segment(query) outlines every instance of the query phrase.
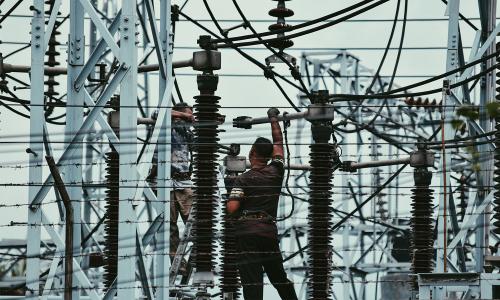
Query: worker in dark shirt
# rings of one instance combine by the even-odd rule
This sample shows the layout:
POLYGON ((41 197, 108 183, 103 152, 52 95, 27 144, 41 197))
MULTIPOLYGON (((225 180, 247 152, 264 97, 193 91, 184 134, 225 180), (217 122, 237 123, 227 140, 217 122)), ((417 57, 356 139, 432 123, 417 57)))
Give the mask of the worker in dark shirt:
POLYGON ((265 272, 282 299, 289 300, 297 299, 293 284, 288 278, 283 266, 283 261, 279 246, 278 234, 275 220, 277 216, 278 203, 284 175, 284 167, 283 158, 284 154, 282 133, 277 117, 280 111, 274 107, 267 111, 271 124, 273 143, 267 139, 262 137, 257 138, 252 147, 249 154, 251 169, 239 176, 234 180, 227 205, 227 212, 235 218, 234 225, 239 253, 239 260, 238 265, 245 300, 263 300, 263 272, 265 272))

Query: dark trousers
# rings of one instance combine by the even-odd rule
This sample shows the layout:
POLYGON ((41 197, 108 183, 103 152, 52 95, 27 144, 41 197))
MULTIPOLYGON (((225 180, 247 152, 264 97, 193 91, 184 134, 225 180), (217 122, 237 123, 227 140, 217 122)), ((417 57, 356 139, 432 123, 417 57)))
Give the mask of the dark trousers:
POLYGON ((276 289, 283 300, 294 300, 298 299, 292 282, 288 280, 287 275, 283 267, 283 262, 278 241, 277 239, 263 237, 255 235, 256 236, 239 236, 237 239, 239 254, 239 259, 238 266, 243 288, 244 300, 263 300, 263 272, 266 273, 270 281, 276 289))

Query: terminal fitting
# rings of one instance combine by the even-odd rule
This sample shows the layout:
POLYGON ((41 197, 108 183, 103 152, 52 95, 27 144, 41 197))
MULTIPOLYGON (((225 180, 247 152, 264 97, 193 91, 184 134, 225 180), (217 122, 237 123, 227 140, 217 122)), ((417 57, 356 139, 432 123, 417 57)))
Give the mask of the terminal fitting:
POLYGON ((434 165, 435 157, 435 153, 427 149, 426 145, 422 143, 418 143, 417 146, 417 151, 412 152, 410 155, 410 166, 416 168, 422 168, 433 167, 434 165))
POLYGON ((180 10, 178 4, 177 6, 176 4, 171 6, 171 14, 172 22, 176 22, 179 21, 180 10))
POLYGON ((221 69, 221 54, 219 51, 211 50, 207 50, 203 51, 198 51, 193 53, 192 66, 194 70, 199 71, 206 72, 210 72, 221 69))
POLYGON ((246 171, 246 157, 244 156, 239 156, 229 155, 224 158, 224 165, 226 169, 226 172, 231 173, 242 173, 246 171))
POLYGON ((322 90, 318 91, 312 92, 311 103, 308 107, 308 112, 306 116, 306 120, 313 122, 332 122, 334 119, 334 106, 328 103, 329 94, 327 90, 322 90))
POLYGON ((215 48, 214 44, 212 42, 211 36, 207 35, 202 35, 198 38, 197 42, 200 47, 201 48, 207 50, 214 50, 215 48))
POLYGON ((309 105, 307 114, 305 119, 311 122, 311 128, 314 142, 315 141, 318 143, 324 143, 328 142, 333 132, 332 122, 334 118, 334 110, 332 105, 328 103, 328 97, 329 95, 327 90, 322 90, 313 92, 310 105, 309 105))
POLYGON ((355 162, 353 161, 343 161, 339 168, 340 171, 354 173, 357 171, 357 170, 358 169, 353 166, 355 162))
POLYGON ((233 127, 237 128, 246 129, 251 129, 252 127, 252 122, 251 124, 252 118, 248 116, 240 116, 233 119, 233 127))
POLYGON ((197 75, 197 81, 198 89, 201 93, 203 95, 213 95, 216 90, 217 90, 218 82, 218 76, 213 74, 209 74, 203 73, 205 74, 201 74, 197 75))

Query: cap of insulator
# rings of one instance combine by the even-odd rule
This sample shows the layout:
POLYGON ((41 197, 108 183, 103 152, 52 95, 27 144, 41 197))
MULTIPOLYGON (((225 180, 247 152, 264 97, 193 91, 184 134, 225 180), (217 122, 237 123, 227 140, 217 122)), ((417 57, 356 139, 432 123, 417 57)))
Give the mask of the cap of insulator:
POLYGON ((269 31, 281 30, 282 29, 291 27, 291 25, 280 23, 275 23, 277 24, 272 24, 268 27, 269 31))
POLYGON ((49 97, 54 97, 59 95, 59 93, 55 91, 51 90, 49 90, 47 91, 43 94, 49 97))
POLYGON ((294 44, 295 43, 291 40, 274 40, 276 41, 271 41, 268 43, 271 47, 279 49, 285 49, 293 46, 294 44))
POLYGON ((44 82, 46 85, 57 86, 60 84, 52 78, 47 79, 49 80, 44 81, 44 82))
POLYGON ((276 7, 278 8, 274 8, 269 11, 269 15, 273 17, 282 18, 290 17, 294 15, 294 11, 288 8, 282 7, 276 7))
POLYGON ((59 52, 52 49, 46 51, 46 55, 52 55, 56 56, 60 54, 59 52))

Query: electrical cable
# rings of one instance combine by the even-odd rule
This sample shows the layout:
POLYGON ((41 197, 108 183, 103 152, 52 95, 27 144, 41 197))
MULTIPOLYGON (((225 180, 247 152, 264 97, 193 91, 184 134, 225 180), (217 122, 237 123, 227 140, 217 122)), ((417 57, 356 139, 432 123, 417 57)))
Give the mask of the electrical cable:
POLYGON ((0 101, 0 105, 4 106, 6 108, 12 112, 22 117, 29 119, 30 117, 30 116, 19 111, 13 108, 9 105, 6 104, 2 101, 0 101))
MULTIPOLYGON (((289 148, 288 142, 286 137, 285 136, 286 141, 287 151, 287 156, 288 164, 290 158, 289 151, 288 146, 289 148)), ((383 105, 379 107, 380 111, 381 111, 384 106, 383 105)), ((280 86, 280 91, 284 92, 281 87, 280 86)), ((453 142, 457 142, 459 140, 452 140, 453 142)), ((394 79, 394 75, 393 73, 392 79, 394 79)), ((287 101, 291 101, 288 97, 287 101)), ((453 146, 457 146, 458 144, 454 145, 450 145, 453 146)), ((290 175, 290 171, 289 170, 288 176, 290 175)), ((396 67, 394 71, 395 72, 397 67, 396 67)), ((285 95, 284 93, 285 97, 287 97, 286 94, 285 95)), ((176 85, 176 89, 178 88, 176 85)), ((293 209, 292 207, 292 211, 293 213, 293 209)), ((401 50, 401 48, 398 49, 401 50)), ((273 80, 275 80, 274 77, 273 80)), ((289 191, 288 188, 287 191, 289 191)), ((274 31, 273 33, 275 33, 274 31)), ((303 86, 302 88, 304 88, 303 86)), ((288 181, 288 177, 287 180, 288 181)), ((288 184, 288 182, 286 183, 288 184)), ((400 55, 400 52, 399 53, 400 55)), ((396 64, 397 66, 397 63, 396 64)), ((389 89, 390 91, 390 88, 389 89)))
MULTIPOLYGON (((460 19, 461 19, 467 23, 474 31, 478 31, 479 30, 478 27, 477 27, 467 18, 460 13, 459 14, 460 19)), ((448 5, 448 1, 444 0, 440 0, 447 5, 448 5)))
POLYGON ((0 24, 17 8, 23 1, 24 0, 19 0, 3 15, 0 19, 0 24))
POLYGON ((458 72, 460 72, 464 71, 470 67, 471 67, 497 56, 500 52, 498 50, 493 53, 482 57, 474 61, 468 63, 462 66, 452 70, 436 76, 430 78, 413 84, 390 91, 389 94, 396 93, 404 91, 430 83, 437 80, 445 78, 458 72))
MULTIPOLYGON (((367 97, 373 99, 413 97, 431 94, 441 91, 441 88, 421 92, 400 94, 393 95, 393 93, 407 90, 411 88, 420 86, 445 77, 465 69, 480 62, 482 62, 491 58, 498 54, 500 52, 495 52, 482 58, 467 64, 461 67, 426 80, 397 89, 391 91, 386 93, 368 95, 370 96, 362 95, 338 94, 334 96, 351 99, 364 99, 367 97)), ((457 87, 469 82, 477 79, 496 68, 493 66, 460 82, 455 83, 451 85, 451 89, 457 87)), ((31 105, 29 100, 17 99, 12 98, 0 95, 0 100, 8 101, 25 105, 31 105)), ((261 63, 250 57, 245 52, 242 55, 265 70, 261 63)), ((55 103, 51 106, 70 107, 66 103, 58 104, 55 103)), ((283 77, 282 79, 304 92, 302 89, 283 77)), ((296 105, 292 102, 290 104, 296 107, 296 105)), ((281 78, 279 74, 274 74, 281 78)))
MULTIPOLYGON (((272 35, 289 32, 322 22, 334 17, 341 15, 348 12, 374 1, 375 0, 365 0, 360 2, 343 9, 327 15, 319 18, 302 23, 302 24, 286 27, 282 29, 260 33, 254 32, 253 34, 234 37, 230 38, 220 39, 215 39, 212 43, 225 43, 238 41, 253 38, 261 38, 267 36, 272 35)), ((248 20, 244 22, 248 24, 248 20)), ((241 11, 241 8, 236 10, 241 11)))
MULTIPOLYGON (((291 198, 291 208, 290 213, 286 216, 285 217, 276 219, 277 223, 278 222, 284 221, 290 218, 294 214, 295 208, 295 197, 293 193, 291 191, 289 185, 289 180, 291 171, 290 168, 287 168, 287 175, 285 181, 285 188, 291 198)), ((287 158, 287 164, 289 167, 291 161, 290 157, 291 157, 288 141, 288 129, 287 129, 289 125, 285 120, 284 123, 284 129, 283 131, 285 146, 287 158)), ((285 116, 286 112, 282 114, 285 116)))
MULTIPOLYGON (((396 9, 392 26, 387 44, 382 56, 381 60, 370 84, 365 90, 365 94, 368 94, 372 92, 371 90, 373 86, 378 79, 381 70, 385 62, 390 46, 391 46, 397 24, 399 13, 401 0, 397 0, 396 9)), ((382 88, 382 92, 384 92, 383 89, 383 85, 382 88)))
MULTIPOLYGON (((291 72, 293 78, 299 81, 300 84, 305 92, 305 93, 310 99, 310 94, 308 89, 302 79, 302 76, 300 76, 300 72, 297 76, 298 71, 293 65, 278 52, 273 48, 271 47, 266 43, 263 45, 274 54, 273 55, 277 56, 282 62, 286 64, 291 72)), ((237 0, 232 0, 233 3, 243 21, 250 30, 257 36, 257 32, 250 22, 248 20, 238 4, 237 0)), ((259 40, 261 40, 261 37, 258 37, 259 40)), ((272 33, 279 31, 277 30, 272 33)), ((284 93, 284 91, 281 92, 284 93)), ((369 0, 372 1, 374 0, 369 0)))
MULTIPOLYGON (((384 93, 368 95, 335 94, 335 98, 344 98, 350 100, 358 100, 368 98, 372 99, 397 98, 414 97, 436 93, 441 91, 441 88, 419 92, 400 94, 392 94, 400 91, 404 91, 414 87, 417 87, 442 78, 463 70, 473 65, 491 58, 498 54, 500 52, 496 52, 465 65, 464 66, 423 81, 384 93)), ((451 85, 451 88, 455 88, 481 77, 495 69, 495 65, 464 80, 451 85)), ((27 105, 31 105, 29 100, 20 99, 16 99, 0 95, 0 100, 12 102, 27 105)), ((261 63, 250 57, 245 52, 244 56, 261 67, 261 63)), ((76 106, 74 105, 67 105, 66 103, 58 104, 54 103, 49 105, 63 107, 76 106)), ((303 90, 288 80, 284 80, 291 84, 301 91, 303 90)), ((281 78, 279 74, 274 74, 281 78)), ((338 100, 334 100, 333 102, 338 102, 338 100)), ((347 100, 339 100, 343 102, 347 100)), ((294 103, 293 106, 297 107, 294 103)), ((81 105, 77 106, 81 108, 81 105)))
MULTIPOLYGON (((441 91, 441 87, 436 89, 429 90, 418 92, 407 93, 401 94, 392 94, 395 90, 391 92, 387 93, 376 94, 368 95, 362 95, 340 94, 334 94, 332 102, 340 102, 352 100, 369 99, 389 99, 402 98, 415 97, 437 93, 441 91), (341 97, 343 99, 337 99, 341 97)), ((450 85, 450 88, 453 89, 461 86, 476 79, 481 77, 495 69, 497 67, 493 66, 463 80, 450 85)))
MULTIPOLYGON (((293 102, 288 96, 281 86, 274 77, 273 75, 271 78, 285 98, 294 109, 298 112, 300 111, 293 102)), ((220 33, 224 35, 224 31, 217 21, 211 9, 206 0, 203 0, 204 6, 205 4, 206 9, 214 23, 220 32, 220 33)), ((259 62, 242 51, 240 49, 234 48, 237 51, 246 58, 261 68, 264 72, 268 71, 268 69, 263 65, 259 62)), ((277 73, 271 70, 274 75, 277 75, 277 73)), ((214 33, 210 33, 213 35, 217 37, 214 33)), ((201 24, 198 25, 201 26, 201 24)))
MULTIPOLYGON (((266 71, 266 67, 258 61, 240 49, 235 47, 231 47, 245 58, 260 68, 264 71, 266 71)), ((214 33, 198 22, 181 12, 178 13, 194 24, 213 36, 218 37, 218 35, 214 33)), ((302 88, 292 82, 282 75, 279 74, 274 71, 270 70, 274 76, 278 76, 281 79, 297 89, 302 92, 306 93, 302 88)))
MULTIPOLYGON (((392 87, 399 63, 400 58, 404 41, 405 34, 406 30, 406 24, 408 4, 408 0, 405 0, 405 7, 404 11, 403 24, 401 32, 401 36, 397 55, 391 78, 388 87, 387 92, 391 91, 392 87)), ((369 87, 366 90, 365 94, 369 93, 375 81, 375 79, 379 77, 379 73, 385 60, 388 50, 390 47, 396 26, 398 18, 400 5, 400 1, 398 0, 397 7, 394 19, 393 26, 391 30, 390 36, 380 64, 369 87)), ((380 106, 374 117, 367 123, 360 127, 357 126, 357 128, 350 131, 346 129, 342 129, 342 132, 347 133, 351 133, 358 132, 363 129, 367 127, 372 125, 380 115, 384 106, 388 104, 385 98, 384 104, 380 106)), ((359 109, 363 102, 362 100, 355 108, 351 110, 351 116, 359 109)))
POLYGON ((398 47, 396 60, 395 63, 391 77, 388 88, 386 89, 391 92, 398 68, 404 43, 406 31, 407 17, 408 7, 409 1, 405 0, 405 6, 403 16, 403 21, 402 25, 400 43, 398 47))
MULTIPOLYGON (((218 48, 239 47, 257 45, 264 43, 270 43, 303 36, 335 25, 340 23, 344 21, 359 15, 389 1, 390 0, 380 0, 376 2, 347 15, 340 18, 319 26, 300 32, 291 34, 284 37, 279 37, 254 41, 225 44, 221 45, 217 44, 213 45, 218 48)), ((274 34, 276 32, 271 32, 274 34)))

